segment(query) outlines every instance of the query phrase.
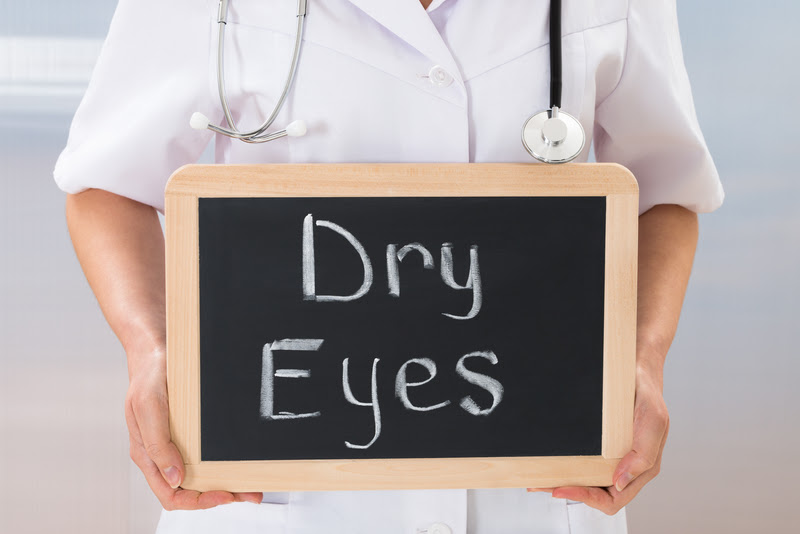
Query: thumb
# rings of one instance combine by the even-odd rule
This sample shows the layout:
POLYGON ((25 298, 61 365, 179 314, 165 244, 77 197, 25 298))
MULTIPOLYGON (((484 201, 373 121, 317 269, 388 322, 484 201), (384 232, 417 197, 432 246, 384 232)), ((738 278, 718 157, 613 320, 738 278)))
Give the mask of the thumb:
POLYGON ((142 440, 143 446, 148 456, 158 468, 162 476, 169 486, 174 489, 180 486, 185 475, 184 464, 180 453, 170 438, 168 408, 166 397, 155 395, 134 403, 133 407, 142 440))
POLYGON ((171 442, 155 442, 145 445, 145 450, 152 461, 156 464, 164 479, 171 488, 176 489, 181 485, 184 477, 184 468, 182 459, 180 453, 175 445, 171 442))
POLYGON ((636 478, 648 470, 654 465, 654 461, 650 456, 634 450, 628 453, 619 463, 614 476, 614 486, 618 492, 622 491, 636 478))
POLYGON ((668 418, 657 416, 650 418, 638 426, 635 430, 632 450, 624 456, 618 465, 613 476, 614 486, 619 493, 636 478, 656 465, 665 441, 668 425, 668 418))

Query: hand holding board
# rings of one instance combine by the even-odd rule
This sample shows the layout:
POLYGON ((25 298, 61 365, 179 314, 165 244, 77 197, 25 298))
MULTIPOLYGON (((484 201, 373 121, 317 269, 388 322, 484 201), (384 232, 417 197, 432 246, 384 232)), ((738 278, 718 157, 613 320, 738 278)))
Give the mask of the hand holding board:
POLYGON ((614 466, 630 448, 634 383, 636 282, 637 186, 631 174, 617 165, 555 166, 512 164, 189 166, 174 175, 167 187, 168 367, 172 434, 186 461, 185 487, 193 489, 276 490, 493 487, 609 485, 614 466))

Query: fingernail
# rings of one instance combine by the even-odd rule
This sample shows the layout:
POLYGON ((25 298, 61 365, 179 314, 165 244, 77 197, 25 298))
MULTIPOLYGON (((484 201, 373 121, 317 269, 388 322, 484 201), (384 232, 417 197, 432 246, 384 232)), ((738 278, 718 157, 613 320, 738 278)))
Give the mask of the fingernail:
POLYGON ((618 492, 623 491, 626 486, 632 481, 633 477, 630 473, 624 472, 617 480, 615 486, 618 492))
POLYGON ((261 504, 262 500, 260 497, 256 496, 251 496, 247 498, 247 501, 256 504, 261 504))
POLYGON ((528 488, 527 491, 530 492, 545 492, 552 493, 553 490, 552 489, 542 488, 528 488))
POLYGON ((171 466, 164 470, 164 476, 169 485, 175 490, 180 484, 180 474, 177 468, 173 466, 171 466))

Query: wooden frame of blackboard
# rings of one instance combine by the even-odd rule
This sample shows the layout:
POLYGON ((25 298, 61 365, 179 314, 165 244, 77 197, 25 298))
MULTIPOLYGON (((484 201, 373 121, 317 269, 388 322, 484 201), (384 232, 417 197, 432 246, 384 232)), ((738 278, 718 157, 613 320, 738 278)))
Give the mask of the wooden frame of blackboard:
POLYGON ((627 168, 614 164, 582 164, 556 165, 488 163, 484 164, 348 164, 192 165, 180 168, 171 178, 166 189, 166 213, 167 367, 171 434, 185 461, 184 488, 199 490, 259 491, 532 487, 552 487, 568 485, 609 486, 618 460, 631 449, 635 371, 638 226, 638 184, 627 168), (585 196, 606 198, 606 251, 603 366, 602 455, 578 456, 244 461, 201 461, 200 410, 198 198, 221 197, 393 197, 442 197, 585 196))

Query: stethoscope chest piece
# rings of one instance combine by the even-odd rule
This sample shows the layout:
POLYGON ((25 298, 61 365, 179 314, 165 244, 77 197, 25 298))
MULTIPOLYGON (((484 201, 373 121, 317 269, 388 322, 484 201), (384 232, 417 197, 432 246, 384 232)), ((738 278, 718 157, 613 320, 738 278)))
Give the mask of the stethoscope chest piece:
POLYGON ((522 141, 525 148, 534 158, 545 163, 566 163, 573 160, 582 152, 585 142, 585 134, 582 126, 579 121, 572 116, 555 107, 551 110, 543 111, 530 117, 524 124, 522 132, 522 141))

